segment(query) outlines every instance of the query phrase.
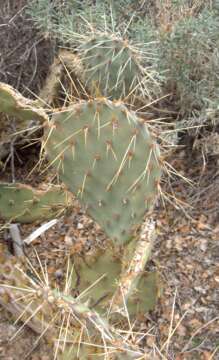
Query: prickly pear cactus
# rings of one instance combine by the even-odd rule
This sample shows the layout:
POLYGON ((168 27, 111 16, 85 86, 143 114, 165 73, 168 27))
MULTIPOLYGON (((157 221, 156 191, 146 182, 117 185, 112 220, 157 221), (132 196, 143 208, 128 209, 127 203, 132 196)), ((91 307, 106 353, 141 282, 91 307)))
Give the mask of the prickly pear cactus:
POLYGON ((11 221, 16 221, 26 223, 33 222, 37 220, 43 220, 55 217, 62 213, 71 203, 71 197, 68 192, 64 190, 58 186, 51 186, 51 188, 47 190, 37 190, 29 186, 17 183, 13 184, 4 183, 0 183, 0 219, 11 221))
POLYGON ((37 120, 42 123, 47 120, 47 116, 45 112, 41 109, 36 107, 36 102, 32 100, 24 98, 21 94, 8 84, 2 83, 0 81, 0 112, 13 116, 21 122, 25 122, 29 120, 37 120))
MULTIPOLYGON (((22 262, 13 257, 7 258, 0 257, 0 304, 11 313, 16 320, 18 319, 32 329, 37 335, 46 337, 48 342, 54 346, 55 354, 54 359, 57 359, 57 355, 60 348, 63 348, 63 339, 65 336, 65 341, 72 341, 79 337, 82 326, 86 326, 87 314, 89 310, 85 304, 76 301, 67 295, 67 291, 64 293, 55 290, 49 286, 46 270, 40 262, 42 272, 38 272, 31 263, 27 263, 24 258, 22 262), (63 331, 61 334, 59 328, 63 322, 63 331), (68 326, 66 322, 68 316, 68 326), (70 324, 72 331, 70 330, 70 324)), ((13 335, 13 339, 22 330, 23 326, 13 335)))
POLYGON ((120 359, 137 359, 142 353, 132 343, 124 342, 123 338, 116 328, 94 310, 87 305, 87 296, 84 294, 83 298, 77 297, 73 298, 70 294, 68 272, 66 279, 66 285, 63 291, 51 288, 46 270, 40 261, 41 273, 37 272, 37 269, 30 263, 28 264, 23 258, 23 263, 12 257, 6 259, 0 255, 0 304, 11 313, 18 323, 18 318, 23 324, 11 338, 15 338, 21 331, 24 325, 29 326, 35 333, 39 335, 39 340, 42 336, 46 337, 48 342, 54 346, 54 359, 73 360, 79 358, 85 360, 92 358, 105 359, 105 354, 106 350, 110 355, 112 346, 114 350, 109 359, 120 359))
POLYGON ((148 311, 153 309, 156 303, 157 298, 159 295, 159 281, 158 274, 154 273, 149 274, 145 274, 145 265, 150 257, 155 237, 155 223, 151 217, 145 219, 137 236, 124 249, 122 261, 122 268, 119 279, 117 282, 117 287, 113 296, 112 311, 115 311, 124 314, 124 301, 126 303, 130 316, 138 314, 140 316, 148 311))
POLYGON ((55 166, 59 173, 61 179, 73 193, 77 195, 79 200, 84 206, 90 216, 94 218, 104 230, 108 236, 118 244, 127 243, 132 237, 134 229, 141 221, 146 211, 150 210, 155 200, 161 173, 161 164, 158 146, 145 124, 134 113, 129 111, 121 102, 112 102, 104 98, 95 100, 84 101, 53 115, 52 121, 48 123, 43 147, 45 147, 50 160, 50 165, 55 166))
MULTIPOLYGON (((141 231, 140 236, 131 241, 127 246, 115 246, 110 241, 106 242, 104 249, 96 248, 89 252, 78 254, 74 254, 74 270, 72 276, 72 290, 79 294, 84 292, 89 300, 89 304, 101 313, 105 313, 109 308, 109 302, 111 305, 111 313, 119 313, 124 315, 124 300, 130 316, 137 316, 141 317, 150 310, 154 309, 159 293, 159 281, 158 274, 154 273, 147 274, 144 270, 146 262, 150 255, 153 240, 147 230, 147 239, 143 238, 145 231, 141 231)), ((145 225, 141 227, 145 230, 145 225)))
POLYGON ((114 313, 126 314, 125 313, 124 301, 126 301, 126 307, 130 317, 135 317, 143 318, 144 314, 151 310, 153 310, 159 297, 159 291, 160 287, 158 274, 142 272, 139 277, 137 282, 135 278, 135 288, 133 287, 127 296, 118 302, 117 292, 119 292, 119 285, 121 273, 121 259, 115 260, 115 255, 110 254, 110 251, 106 250, 103 254, 96 259, 92 264, 87 264, 76 260, 74 264, 76 273, 73 273, 73 278, 72 287, 80 293, 86 292, 86 289, 90 289, 86 294, 90 304, 101 314, 106 312, 110 303, 112 315, 114 313), (78 281, 78 274, 80 274, 80 277, 78 281), (79 283, 76 285, 76 280, 79 283))
POLYGON ((144 97, 146 95, 145 88, 145 83, 149 78, 141 65, 141 60, 142 60, 140 51, 130 45, 128 41, 117 37, 113 34, 103 33, 96 33, 91 37, 86 37, 79 47, 78 51, 84 68, 84 82, 92 96, 104 96, 113 99, 133 98, 137 94, 143 93, 144 97))

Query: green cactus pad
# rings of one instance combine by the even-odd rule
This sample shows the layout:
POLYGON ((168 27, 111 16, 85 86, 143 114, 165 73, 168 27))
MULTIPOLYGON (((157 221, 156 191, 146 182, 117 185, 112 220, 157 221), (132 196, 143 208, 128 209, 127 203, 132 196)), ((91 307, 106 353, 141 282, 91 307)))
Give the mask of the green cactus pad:
POLYGON ((104 96, 113 99, 123 99, 138 94, 143 91, 144 87, 143 80, 146 76, 145 71, 141 65, 141 56, 140 51, 131 46, 128 42, 128 40, 121 39, 112 34, 96 33, 91 37, 85 38, 78 50, 81 58, 84 69, 84 82, 92 96, 104 96))
POLYGON ((45 112, 41 109, 37 108, 36 103, 32 100, 24 98, 19 92, 9 85, 4 83, 0 83, 0 112, 13 116, 17 119, 23 122, 30 120, 37 120, 41 123, 47 120, 47 116, 45 112))
POLYGON ((129 111, 121 102, 112 102, 104 98, 96 100, 84 101, 53 115, 52 121, 48 123, 43 147, 45 147, 50 159, 50 164, 56 167, 62 180, 72 192, 78 196, 79 201, 83 204, 89 215, 99 223, 111 240, 119 244, 127 243, 132 237, 134 229, 139 225, 146 211, 150 210, 156 197, 161 171, 159 148, 145 124, 134 113, 129 111))
POLYGON ((15 184, 1 183, 0 186, 0 218, 9 221, 14 221, 18 222, 27 223, 33 222, 39 220, 43 221, 44 220, 55 217, 62 213, 70 204, 71 198, 69 194, 58 186, 53 186, 48 190, 37 190, 25 185, 16 183, 15 184))
MULTIPOLYGON (((41 337, 46 337, 49 344, 54 345, 54 359, 65 360, 81 359, 88 360, 92 353, 92 358, 105 359, 104 353, 106 348, 113 348, 112 359, 116 360, 127 359, 139 359, 139 348, 134 346, 131 342, 124 341, 123 337, 116 327, 110 322, 88 306, 86 301, 87 294, 80 300, 80 295, 77 297, 72 297, 69 293, 70 289, 63 292, 58 289, 50 288, 41 263, 39 263, 43 272, 38 272, 36 268, 24 259, 19 261, 14 257, 6 258, 0 254, 0 305, 4 307, 16 320, 24 323, 28 326, 37 334, 41 337)), ((23 327, 22 327, 12 336, 17 336, 23 327)))
POLYGON ((86 297, 89 301, 90 306, 99 311, 105 311, 105 309, 117 288, 122 266, 122 248, 120 252, 108 244, 107 249, 103 250, 98 249, 95 254, 86 253, 85 257, 82 256, 74 255, 74 270, 72 280, 72 288, 79 294, 86 292, 86 297), (89 291, 85 290, 89 289, 89 291))
MULTIPOLYGON (((75 257, 74 266, 75 272, 73 273, 72 286, 76 293, 82 294, 86 294, 86 299, 88 299, 90 307, 101 313, 105 313, 109 308, 109 304, 111 304, 111 311, 114 312, 114 302, 111 303, 113 296, 118 288, 122 265, 122 253, 123 253, 121 248, 116 254, 114 249, 108 248, 101 253, 99 253, 97 257, 89 258, 86 254, 85 261, 79 257, 75 257)), ((138 283, 136 280, 136 288, 133 287, 126 302, 127 307, 130 316, 142 316, 149 311, 154 309, 158 296, 158 284, 157 273, 148 273, 150 274, 144 273, 139 274, 138 283)), ((124 307, 124 303, 120 303, 120 308, 124 307)))
POLYGON ((154 309, 158 299, 160 296, 161 286, 158 272, 150 272, 148 273, 146 272, 141 275, 137 287, 132 292, 129 297, 126 305, 129 313, 130 317, 143 316, 145 313, 154 309))

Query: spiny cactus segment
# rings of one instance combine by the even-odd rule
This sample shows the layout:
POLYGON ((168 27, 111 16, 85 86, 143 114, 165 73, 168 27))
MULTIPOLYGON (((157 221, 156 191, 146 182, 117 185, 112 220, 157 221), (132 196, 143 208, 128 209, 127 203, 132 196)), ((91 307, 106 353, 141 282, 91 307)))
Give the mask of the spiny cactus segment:
POLYGON ((19 320, 24 323, 11 338, 15 338, 22 330, 25 324, 32 328, 39 336, 39 340, 42 336, 46 337, 47 341, 54 344, 54 359, 64 360, 68 359, 75 360, 78 358, 88 360, 92 354, 92 358, 105 359, 106 352, 110 355, 109 359, 138 359, 142 354, 136 346, 124 340, 119 331, 103 317, 98 314, 95 310, 88 306, 87 299, 87 294, 80 294, 84 296, 72 297, 70 294, 70 282, 71 272, 68 265, 67 270, 65 288, 61 291, 57 289, 53 289, 50 285, 47 271, 40 262, 42 273, 38 273, 31 263, 24 260, 22 265, 18 260, 12 257, 6 260, 0 257, 0 304, 10 312, 17 321, 19 320))
POLYGON ((140 234, 133 239, 130 243, 125 246, 118 247, 109 241, 104 245, 104 249, 97 248, 85 254, 74 254, 74 270, 72 276, 72 288, 78 293, 84 293, 88 296, 90 305, 94 307, 97 311, 101 313, 105 312, 110 303, 112 313, 119 313, 124 316, 124 300, 130 316, 142 316, 148 311, 153 309, 157 298, 159 285, 156 273, 146 274, 144 269, 147 261, 151 254, 151 250, 155 233, 154 224, 150 219, 146 219, 141 228, 140 234), (86 289, 90 289, 87 294, 86 289))
POLYGON ((86 85, 92 96, 104 96, 113 99, 132 99, 137 95, 141 94, 146 95, 144 81, 149 78, 145 70, 141 65, 142 59, 140 51, 129 44, 128 40, 124 40, 113 34, 95 32, 91 37, 85 37, 78 49, 79 56, 81 59, 84 70, 83 78, 86 85))
MULTIPOLYGON (((120 277, 114 294, 112 307, 113 311, 117 311, 123 314, 123 305, 125 300, 130 313, 131 314, 136 311, 134 305, 138 304, 138 309, 137 314, 144 313, 153 308, 156 301, 156 287, 159 283, 156 280, 150 284, 150 277, 145 276, 145 266, 151 255, 151 251, 155 236, 155 222, 150 218, 146 218, 142 225, 138 236, 133 239, 124 249, 122 260, 122 267, 120 277), (141 294, 146 295, 147 301, 143 301, 141 294), (149 280, 149 286, 147 285, 149 280)), ((149 275, 153 277, 153 274, 149 275)))
POLYGON ((47 116, 45 112, 41 109, 37 107, 37 103, 34 101, 26 98, 22 96, 19 92, 9 85, 4 83, 0 83, 0 112, 1 112, 14 117, 22 122, 26 122, 30 120, 37 120, 41 123, 47 120, 47 116))
POLYGON ((102 99, 84 101, 53 115, 52 121, 48 123, 44 144, 50 160, 50 165, 55 166, 59 173, 61 179, 73 193, 77 195, 79 200, 84 206, 90 216, 94 218, 104 230, 108 236, 118 244, 127 243, 132 237, 134 228, 140 223, 146 211, 150 210, 156 196, 161 173, 160 156, 158 146, 149 131, 146 125, 140 121, 136 115, 119 102, 114 103, 102 97, 102 99))
POLYGON ((14 221, 26 223, 33 222, 39 220, 43 220, 55 217, 62 213, 71 203, 71 197, 69 193, 58 186, 51 186, 51 188, 47 190, 37 190, 29 186, 17 183, 10 184, 6 183, 0 183, 0 218, 9 221, 14 221))
POLYGON ((89 252, 83 255, 74 254, 74 269, 72 277, 72 288, 77 292, 82 293, 88 289, 90 291, 86 294, 89 299, 90 306, 95 306, 96 310, 103 312, 108 304, 117 288, 117 283, 120 276, 122 265, 122 261, 123 249, 121 249, 120 253, 110 244, 106 244, 105 249, 101 249, 97 248, 90 253, 89 252), (78 274, 80 274, 80 278, 78 280, 78 274))
POLYGON ((125 274, 121 273, 122 265, 123 261, 128 262, 125 256, 123 249, 119 250, 107 248, 107 249, 99 253, 98 256, 90 259, 87 255, 83 258, 74 256, 74 268, 72 280, 72 290, 81 294, 85 293, 90 305, 95 308, 95 310, 102 314, 110 307, 112 313, 126 316, 127 309, 130 317, 132 316, 142 318, 144 314, 153 309, 157 301, 159 284, 157 273, 150 273, 148 274, 143 271, 139 272, 137 277, 130 273, 126 272, 126 279, 131 285, 128 293, 125 292, 124 282, 125 274), (126 303, 126 310, 124 306, 124 300, 126 303), (89 292, 85 290, 89 288, 89 292), (78 274, 80 275, 78 279, 78 274))
POLYGON ((49 74, 45 82, 44 86, 40 92, 39 97, 39 102, 44 108, 45 104, 54 107, 58 107, 58 108, 64 104, 76 102, 79 99, 87 98, 86 90, 81 82, 82 78, 83 68, 81 64, 81 61, 78 55, 69 51, 63 49, 59 51, 58 56, 54 61, 51 66, 49 74))

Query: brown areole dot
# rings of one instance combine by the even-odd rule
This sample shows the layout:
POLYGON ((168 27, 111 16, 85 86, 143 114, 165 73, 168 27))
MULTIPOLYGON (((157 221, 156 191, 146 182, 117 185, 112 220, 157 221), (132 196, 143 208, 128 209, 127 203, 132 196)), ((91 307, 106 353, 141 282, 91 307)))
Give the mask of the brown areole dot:
POLYGON ((110 147, 112 147, 112 140, 106 140, 106 144, 110 147))
POLYGON ((101 156, 98 154, 97 153, 94 157, 95 160, 97 161, 101 160, 101 156))
POLYGON ((155 179, 154 182, 154 188, 157 190, 159 186, 160 182, 160 180, 159 179, 155 179))
POLYGON ((102 104, 101 103, 97 103, 96 108, 96 112, 99 113, 101 112, 102 104))
POLYGON ((113 214, 112 216, 114 220, 119 221, 120 217, 120 214, 113 214))
POLYGON ((77 141, 71 138, 69 141, 70 148, 71 147, 75 147, 77 142, 75 142, 77 141))
POLYGON ((153 172, 153 171, 155 168, 152 162, 150 162, 148 166, 148 170, 149 172, 153 172))
POLYGON ((81 114, 82 112, 82 107, 80 105, 76 105, 78 106, 75 106, 75 114, 78 118, 81 114))
POLYGON ((87 170, 89 171, 85 172, 85 175, 90 178, 92 177, 92 173, 91 170, 87 170))
POLYGON ((123 114, 123 116, 124 114, 126 118, 128 115, 127 109, 123 108, 122 107, 121 111, 123 114))
POLYGON ((36 204, 40 202, 40 201, 41 200, 36 197, 35 196, 32 200, 32 203, 33 205, 36 204))
POLYGON ((145 119, 141 118, 139 119, 138 120, 138 124, 140 125, 144 125, 146 121, 145 119))
POLYGON ((136 183, 135 190, 135 191, 141 189, 141 187, 142 187, 140 183, 138 183, 137 185, 136 183))
POLYGON ((107 227, 111 227, 111 223, 108 219, 106 222, 107 227))
POLYGON ((60 131, 58 132, 63 132, 63 126, 60 122, 56 122, 56 124, 55 122, 53 126, 52 126, 54 129, 60 131))
POLYGON ((134 152, 130 150, 129 149, 127 156, 128 154, 128 158, 131 159, 133 158, 134 154, 134 152))
POLYGON ((137 135, 135 136, 139 135, 140 132, 139 129, 136 128, 132 130, 132 135, 137 135))

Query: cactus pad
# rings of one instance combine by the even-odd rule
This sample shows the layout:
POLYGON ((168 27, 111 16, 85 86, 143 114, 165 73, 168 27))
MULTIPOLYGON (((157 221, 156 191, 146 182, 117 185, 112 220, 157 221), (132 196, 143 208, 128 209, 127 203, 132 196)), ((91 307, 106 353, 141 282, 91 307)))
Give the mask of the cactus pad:
POLYGON ((77 195, 79 200, 85 207, 89 215, 95 219, 104 230, 111 240, 115 240, 117 244, 125 243, 131 239, 135 228, 141 221, 146 211, 150 210, 156 197, 161 171, 159 148, 149 131, 145 123, 141 122, 135 114, 131 112, 120 102, 112 102, 104 98, 96 100, 84 101, 53 115, 52 121, 48 123, 44 144, 50 159, 50 165, 54 165, 58 170, 61 179, 73 193, 77 195))
POLYGON ((0 112, 13 116, 17 119, 23 122, 30 120, 37 120, 42 123, 47 120, 47 116, 45 112, 41 109, 37 108, 36 104, 33 100, 27 99, 21 95, 21 94, 8 84, 2 83, 0 81, 0 112))
MULTIPOLYGON (((29 326, 39 337, 38 341, 42 336, 46 337, 49 344, 54 344, 54 359, 64 360, 68 359, 75 360, 79 358, 85 360, 92 358, 105 359, 104 353, 107 349, 111 353, 112 347, 114 350, 110 357, 112 360, 121 359, 138 359, 141 354, 139 347, 135 346, 132 342, 126 341, 116 327, 87 305, 87 295, 83 294, 83 297, 73 297, 69 294, 70 290, 67 285, 70 278, 65 279, 67 282, 64 291, 50 287, 51 282, 46 275, 46 270, 38 258, 42 273, 38 272, 36 268, 24 259, 22 262, 13 257, 6 258, 0 255, 0 305, 10 312, 15 319, 20 321, 29 326)), ((13 336, 13 338, 21 332, 24 326, 21 326, 13 336)))
MULTIPOLYGON (((115 296, 118 289, 118 285, 120 281, 122 262, 122 260, 127 261, 122 254, 122 249, 116 253, 113 249, 107 248, 104 252, 100 253, 98 257, 89 260, 87 255, 84 262, 81 258, 74 257, 74 265, 75 273, 73 273, 72 286, 76 293, 86 293, 87 298, 91 307, 94 307, 99 313, 105 313, 109 308, 109 302, 111 305, 111 313, 118 312, 124 313, 124 299, 119 305, 115 304, 117 300, 115 296), (87 292, 86 289, 90 289, 87 292)), ((126 299, 126 304, 130 317, 142 316, 149 311, 154 309, 157 301, 159 285, 158 276, 156 273, 148 273, 142 272, 139 277, 129 295, 126 299)))
POLYGON ((84 82, 92 96, 103 96, 115 99, 127 98, 131 95, 139 94, 144 88, 143 83, 145 71, 141 65, 141 55, 139 50, 137 50, 130 45, 127 40, 119 38, 112 34, 95 33, 93 36, 85 39, 80 46, 78 50, 81 58, 84 69, 84 82))
POLYGON ((48 190, 37 190, 25 185, 16 183, 17 184, 0 183, 0 219, 4 219, 4 220, 21 222, 26 223, 33 222, 39 220, 43 220, 55 217, 64 211, 70 203, 71 199, 70 195, 65 191, 58 186, 53 186, 48 190))

